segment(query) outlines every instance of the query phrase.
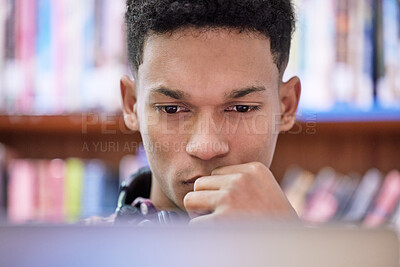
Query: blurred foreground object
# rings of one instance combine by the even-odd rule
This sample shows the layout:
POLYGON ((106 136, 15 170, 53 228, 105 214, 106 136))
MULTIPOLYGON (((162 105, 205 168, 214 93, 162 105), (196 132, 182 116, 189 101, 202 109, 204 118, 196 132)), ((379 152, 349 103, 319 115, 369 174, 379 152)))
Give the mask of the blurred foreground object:
POLYGON ((369 229, 338 227, 322 228, 305 228, 297 225, 271 224, 266 222, 262 224, 220 225, 201 227, 50 227, 0 227, 1 240, 0 245, 0 266, 7 266, 234 266, 268 266, 331 267, 335 266, 348 267, 360 266, 367 267, 397 267, 399 262, 399 247, 396 233, 388 229, 369 229))

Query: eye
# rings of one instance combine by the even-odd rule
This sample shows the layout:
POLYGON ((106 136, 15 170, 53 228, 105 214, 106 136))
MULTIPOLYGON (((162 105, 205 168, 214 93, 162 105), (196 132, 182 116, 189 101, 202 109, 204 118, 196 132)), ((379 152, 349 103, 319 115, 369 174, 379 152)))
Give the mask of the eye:
POLYGON ((156 109, 165 113, 172 114, 178 113, 181 112, 187 112, 190 110, 186 108, 181 106, 175 105, 168 105, 166 106, 156 106, 156 109))
POLYGON ((244 113, 257 110, 259 109, 259 106, 240 105, 234 105, 236 106, 232 106, 226 109, 225 111, 235 111, 240 113, 244 113))

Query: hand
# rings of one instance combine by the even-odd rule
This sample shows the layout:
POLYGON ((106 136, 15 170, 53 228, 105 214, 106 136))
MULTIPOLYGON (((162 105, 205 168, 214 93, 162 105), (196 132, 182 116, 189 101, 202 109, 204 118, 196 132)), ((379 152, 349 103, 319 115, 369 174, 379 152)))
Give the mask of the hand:
POLYGON ((191 223, 196 223, 206 221, 216 221, 222 219, 252 219, 265 217, 284 218, 297 218, 297 215, 270 171, 266 166, 258 162, 254 162, 245 164, 220 167, 212 171, 211 176, 206 176, 198 178, 194 184, 194 191, 187 193, 184 199, 184 205, 190 217, 192 218, 191 223))

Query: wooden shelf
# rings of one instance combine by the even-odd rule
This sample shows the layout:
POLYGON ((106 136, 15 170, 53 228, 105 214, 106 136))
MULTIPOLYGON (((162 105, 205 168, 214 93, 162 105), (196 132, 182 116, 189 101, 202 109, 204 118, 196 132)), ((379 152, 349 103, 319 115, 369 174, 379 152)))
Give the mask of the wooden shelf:
MULTIPOLYGON (((400 167, 399 163, 400 135, 400 121, 348 122, 323 122, 301 121, 296 123, 293 129, 280 135, 276 148, 274 159, 271 169, 279 181, 282 178, 286 169, 291 165, 296 164, 315 173, 323 167, 330 166, 341 172, 346 173, 353 171, 363 173, 370 168, 375 167, 384 172, 400 167)), ((124 123, 122 115, 75 114, 67 116, 0 116, 0 141, 15 150, 18 156, 24 158, 64 158, 68 157, 93 158, 100 158, 117 166, 124 155, 136 153, 137 148, 141 142, 140 134, 128 130, 124 123)))
POLYGON ((344 122, 326 122, 304 121, 297 121, 293 128, 288 132, 282 134, 302 134, 325 133, 346 133, 353 134, 357 133, 359 134, 372 133, 400 133, 400 121, 366 121, 344 122))
POLYGON ((51 132, 66 133, 80 133, 84 134, 91 133, 112 133, 119 132, 128 133, 130 132, 125 125, 123 119, 122 115, 100 115, 91 113, 93 114, 76 114, 68 115, 46 116, 12 116, 0 115, 0 131, 5 132, 24 132, 47 133, 51 132))
MULTIPOLYGON (((0 115, 0 132, 12 132, 59 133, 80 133, 85 134, 106 133, 132 133, 125 125, 122 115, 102 115, 91 113, 89 114, 77 114, 67 115, 45 116, 22 116, 14 115, 10 116, 4 115, 0 115)), ((317 132, 347 132, 352 133, 359 132, 361 133, 366 131, 371 132, 400 132, 400 121, 343 122, 326 122, 304 121, 297 121, 292 130, 283 134, 305 134, 317 132)))
POLYGON ((74 115, 62 116, 0 116, 0 141, 15 151, 17 156, 21 158, 31 158, 35 159, 58 158, 76 157, 85 158, 100 158, 112 164, 117 167, 122 157, 128 154, 135 154, 137 148, 141 142, 140 134, 130 131, 125 125, 122 115, 72 114, 74 115))

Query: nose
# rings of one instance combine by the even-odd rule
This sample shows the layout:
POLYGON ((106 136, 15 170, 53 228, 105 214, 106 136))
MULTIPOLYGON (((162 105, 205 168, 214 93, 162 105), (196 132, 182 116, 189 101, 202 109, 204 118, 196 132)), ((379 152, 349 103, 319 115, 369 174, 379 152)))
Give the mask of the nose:
POLYGON ((199 120, 190 138, 186 146, 186 152, 190 155, 206 161, 211 160, 215 158, 220 158, 228 154, 229 150, 229 145, 227 141, 224 134, 217 129, 221 129, 224 127, 218 127, 222 124, 216 124, 215 121, 209 119, 210 117, 203 116, 203 119, 199 120))

